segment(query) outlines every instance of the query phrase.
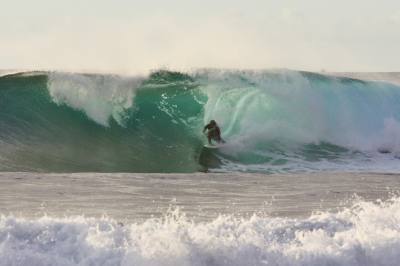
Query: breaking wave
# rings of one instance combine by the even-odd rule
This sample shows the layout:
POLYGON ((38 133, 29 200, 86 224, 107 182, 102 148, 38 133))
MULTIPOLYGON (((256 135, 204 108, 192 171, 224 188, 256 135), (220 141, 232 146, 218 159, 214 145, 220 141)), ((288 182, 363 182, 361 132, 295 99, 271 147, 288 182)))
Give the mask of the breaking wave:
POLYGON ((167 71, 157 71, 146 77, 126 77, 106 75, 47 72, 17 73, 0 77, 0 171, 32 171, 71 172, 84 171, 107 172, 191 172, 211 169, 215 171, 251 171, 276 172, 344 169, 362 171, 399 171, 398 160, 400 149, 400 88, 394 84, 323 75, 314 73, 284 70, 276 71, 246 71, 201 70, 191 73, 182 73, 167 71), (205 140, 201 132, 203 125, 211 119, 215 119, 220 125, 227 145, 220 149, 211 151, 203 148, 205 140))

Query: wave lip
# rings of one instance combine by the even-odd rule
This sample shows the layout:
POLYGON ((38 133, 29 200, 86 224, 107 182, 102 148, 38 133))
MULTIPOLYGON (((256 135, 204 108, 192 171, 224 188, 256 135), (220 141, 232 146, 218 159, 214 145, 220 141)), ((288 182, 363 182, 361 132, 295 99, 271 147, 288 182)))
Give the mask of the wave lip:
POLYGON ((395 197, 385 202, 374 202, 357 201, 353 206, 334 213, 324 212, 315 214, 306 219, 271 218, 260 215, 254 215, 250 217, 221 216, 212 221, 196 223, 186 218, 178 209, 172 210, 163 218, 150 219, 140 223, 123 224, 108 218, 99 219, 79 217, 53 218, 47 217, 31 220, 9 216, 0 218, 0 259, 3 265, 226 265, 396 265, 400 257, 400 199, 395 197))
POLYGON ((59 105, 64 104, 78 110, 84 111, 86 115, 99 124, 105 126, 109 126, 109 121, 111 116, 119 125, 124 126, 128 115, 126 111, 133 107, 133 102, 135 93, 135 89, 139 86, 142 81, 141 78, 124 78, 115 76, 93 75, 87 75, 60 73, 51 73, 48 78, 47 86, 53 101, 59 105))

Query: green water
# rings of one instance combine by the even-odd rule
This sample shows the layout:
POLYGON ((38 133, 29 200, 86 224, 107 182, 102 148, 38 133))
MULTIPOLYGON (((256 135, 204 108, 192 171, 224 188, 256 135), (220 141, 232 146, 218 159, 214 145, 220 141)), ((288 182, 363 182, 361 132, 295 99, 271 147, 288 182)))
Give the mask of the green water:
POLYGON ((397 150, 400 115, 400 89, 395 85, 332 77, 312 73, 292 71, 275 71, 253 72, 212 70, 195 72, 189 74, 166 71, 155 72, 146 77, 124 77, 109 75, 54 73, 27 73, 0 77, 0 171, 87 172, 191 172, 211 170, 254 171, 274 172, 310 168, 315 164, 327 161, 340 167, 367 152, 389 147, 393 151, 397 150), (211 119, 217 120, 228 143, 224 148, 216 150, 204 150, 205 139, 201 132, 204 124, 211 119))

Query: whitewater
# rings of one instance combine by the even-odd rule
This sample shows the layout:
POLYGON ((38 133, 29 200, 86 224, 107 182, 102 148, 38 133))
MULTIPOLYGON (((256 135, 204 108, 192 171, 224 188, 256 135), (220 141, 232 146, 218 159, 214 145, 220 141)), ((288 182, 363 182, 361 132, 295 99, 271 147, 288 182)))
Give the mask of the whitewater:
POLYGON ((194 223, 173 213, 166 217, 122 226, 112 219, 98 219, 79 217, 58 219, 46 217, 35 220, 20 219, 12 217, 4 217, 0 218, 2 244, 0 257, 3 265, 364 265, 398 265, 399 255, 399 217, 391 212, 399 213, 399 201, 395 201, 377 206, 365 203, 353 206, 353 208, 336 214, 324 214, 314 215, 306 220, 298 220, 279 218, 264 218, 255 215, 249 218, 220 217, 208 223, 194 223))
POLYGON ((397 265, 400 258, 400 84, 399 73, 318 73, 289 70, 237 70, 202 69, 186 72, 158 70, 147 75, 125 76, 111 74, 77 73, 54 71, 5 71, 0 73, 0 265, 228 265, 397 265), (217 120, 227 144, 219 149, 206 149, 202 128, 212 119, 217 120))
POLYGON ((398 265, 400 242, 400 200, 397 192, 400 187, 400 175, 364 174, 304 174, 274 175, 233 173, 229 174, 111 174, 92 173, 80 174, 0 173, 0 198, 2 215, 0 219, 0 265, 211 265, 398 265))

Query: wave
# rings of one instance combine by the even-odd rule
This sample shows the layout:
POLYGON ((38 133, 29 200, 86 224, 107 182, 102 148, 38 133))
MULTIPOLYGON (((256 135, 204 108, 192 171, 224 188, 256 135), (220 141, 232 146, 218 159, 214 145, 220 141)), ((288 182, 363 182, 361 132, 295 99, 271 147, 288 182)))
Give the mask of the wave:
POLYGON ((53 72, 35 72, 0 76, 0 171, 35 171, 68 172, 85 171, 108 172, 184 172, 203 171, 211 168, 216 171, 248 171, 279 172, 330 169, 383 170, 398 171, 397 158, 400 151, 400 89, 396 84, 330 76, 307 72, 283 70, 269 71, 200 70, 190 73, 183 73, 168 71, 157 71, 146 77, 124 77, 113 75, 85 74, 53 72), (228 144, 219 150, 211 151, 203 149, 204 137, 201 133, 202 127, 211 119, 215 119, 220 125, 228 144))
POLYGON ((0 140, 1 150, 0 159, 2 170, 43 171, 106 171, 137 171, 141 172, 154 171, 191 171, 197 171, 199 166, 193 157, 200 145, 192 145, 199 141, 187 126, 194 122, 189 119, 202 110, 194 99, 195 91, 185 90, 180 87, 186 82, 178 80, 176 85, 170 84, 162 85, 162 76, 172 74, 159 72, 152 75, 150 79, 142 82, 135 78, 124 78, 112 76, 50 73, 44 75, 28 76, 11 76, 0 79, 0 95, 2 102, 0 114, 0 140), (175 105, 180 102, 187 104, 187 108, 181 105, 179 111, 175 105), (168 157, 176 160, 165 161, 168 157), (140 82, 140 89, 136 88, 140 82))
POLYGON ((273 218, 259 214, 248 217, 237 217, 233 215, 221 216, 209 222, 193 222, 175 208, 162 218, 149 219, 144 221, 124 224, 109 218, 100 219, 80 217, 53 218, 47 216, 35 219, 18 218, 11 216, 1 216, 0 221, 0 260, 2 265, 211 265, 363 265, 397 265, 400 258, 400 203, 399 198, 395 197, 387 201, 374 202, 356 201, 352 207, 343 209, 335 213, 326 212, 316 213, 305 219, 273 218))

